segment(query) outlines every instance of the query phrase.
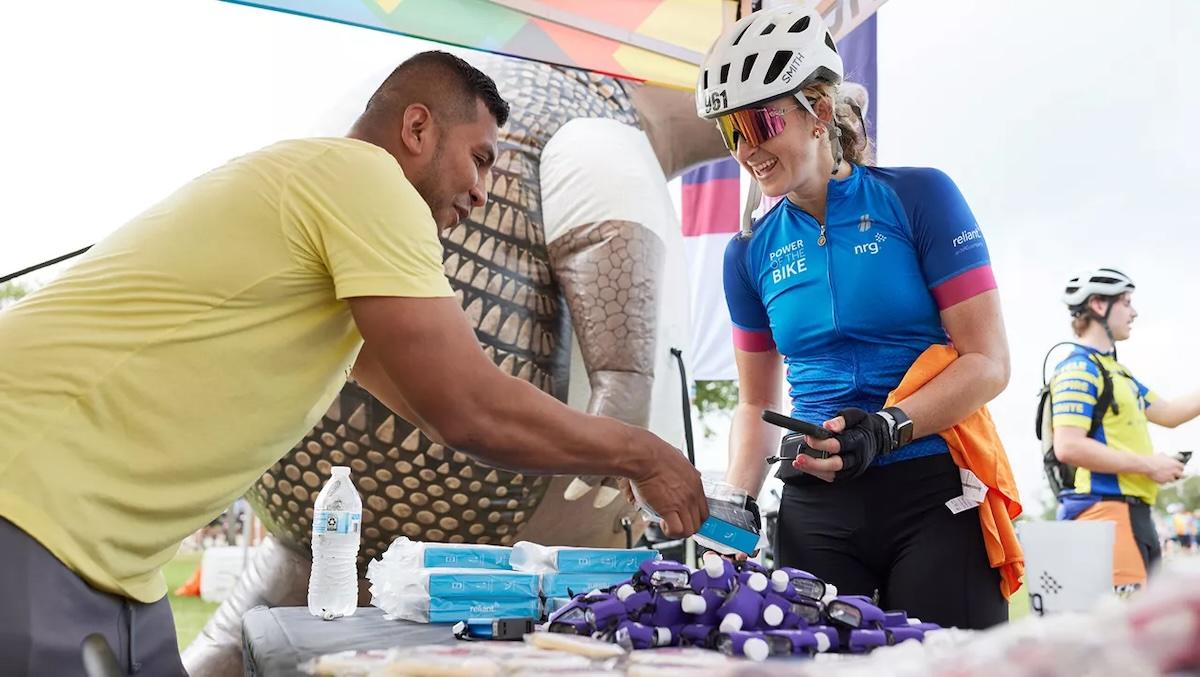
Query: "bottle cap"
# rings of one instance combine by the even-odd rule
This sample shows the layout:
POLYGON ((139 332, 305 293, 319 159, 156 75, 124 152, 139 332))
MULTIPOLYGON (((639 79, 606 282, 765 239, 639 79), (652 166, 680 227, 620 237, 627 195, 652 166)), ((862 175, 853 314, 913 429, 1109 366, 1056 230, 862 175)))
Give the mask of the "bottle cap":
POLYGON ((718 555, 707 556, 710 554, 706 553, 703 569, 711 578, 717 578, 723 575, 725 571, 725 565, 723 559, 718 555))
POLYGON ((766 624, 772 627, 776 627, 780 625, 784 617, 784 612, 779 606, 772 605, 765 608, 763 612, 763 619, 766 624))
POLYGON ((769 656, 769 647, 763 639, 757 638, 751 638, 746 640, 743 646, 743 652, 746 657, 756 661, 763 661, 769 656))
POLYGON ((771 575, 771 587, 776 592, 784 592, 787 588, 787 586, 790 581, 788 574, 781 570, 776 570, 771 575))
POLYGON ((691 593, 684 595, 681 601, 681 608, 685 613, 694 614, 704 614, 707 610, 707 604, 702 596, 691 593))
POLYGON ((349 476, 350 472, 350 466, 333 466, 331 472, 332 476, 349 476))
POLYGON ((768 584, 768 580, 766 576, 760 572, 755 572, 747 578, 747 586, 753 591, 761 593, 767 590, 768 584))

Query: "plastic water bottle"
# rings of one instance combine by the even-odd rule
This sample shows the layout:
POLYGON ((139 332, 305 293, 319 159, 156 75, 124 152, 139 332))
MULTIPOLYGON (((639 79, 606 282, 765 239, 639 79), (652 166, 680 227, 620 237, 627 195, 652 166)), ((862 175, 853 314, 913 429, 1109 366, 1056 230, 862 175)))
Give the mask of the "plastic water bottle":
POLYGON ((356 562, 360 540, 362 509, 361 499, 350 478, 350 467, 336 465, 332 470, 332 476, 319 493, 315 502, 312 537, 312 552, 313 558, 308 591, 308 606, 311 614, 327 620, 352 615, 357 608, 358 582, 356 562))

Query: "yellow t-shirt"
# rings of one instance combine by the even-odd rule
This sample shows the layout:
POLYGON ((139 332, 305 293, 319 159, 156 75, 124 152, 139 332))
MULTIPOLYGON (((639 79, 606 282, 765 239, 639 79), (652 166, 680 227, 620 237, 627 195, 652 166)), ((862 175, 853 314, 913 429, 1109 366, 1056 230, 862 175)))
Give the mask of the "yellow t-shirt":
POLYGON ((345 299, 358 296, 444 297, 453 295, 442 269, 442 249, 430 211, 390 153, 352 138, 286 141, 235 160, 196 179, 104 239, 58 279, 0 314, 0 515, 27 532, 94 587, 150 603, 166 594, 160 567, 172 557, 181 539, 219 514, 315 424, 342 387, 362 342, 345 299))

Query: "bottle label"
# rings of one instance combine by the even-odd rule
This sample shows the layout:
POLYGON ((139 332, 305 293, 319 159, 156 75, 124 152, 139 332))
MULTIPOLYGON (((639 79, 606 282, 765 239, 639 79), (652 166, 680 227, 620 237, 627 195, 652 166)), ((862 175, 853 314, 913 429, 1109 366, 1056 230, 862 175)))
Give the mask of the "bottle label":
POLYGON ((313 523, 313 535, 328 534, 359 534, 361 522, 361 513, 346 511, 318 511, 315 516, 313 523))

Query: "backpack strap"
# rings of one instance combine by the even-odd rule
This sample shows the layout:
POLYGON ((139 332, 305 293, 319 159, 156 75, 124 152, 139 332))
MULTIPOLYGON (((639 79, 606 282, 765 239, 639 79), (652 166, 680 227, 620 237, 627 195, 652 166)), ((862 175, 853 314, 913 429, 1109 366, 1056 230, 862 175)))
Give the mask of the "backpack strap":
POLYGON ((1111 406, 1115 414, 1119 414, 1119 409, 1114 399, 1112 378, 1109 372, 1104 366, 1099 359, 1095 359, 1094 354, 1087 357, 1099 370, 1102 380, 1101 390, 1097 397, 1097 402, 1093 409, 1091 425, 1088 432, 1088 437, 1092 437, 1101 426, 1104 417, 1111 406))
POLYGON ((1047 377, 1047 368, 1049 359, 1054 350, 1060 346, 1069 345, 1077 345, 1071 342, 1059 342, 1050 347, 1044 357, 1041 372, 1043 379, 1043 385, 1039 393, 1039 401, 1038 410, 1035 421, 1035 434, 1037 439, 1042 440, 1043 436, 1043 426, 1046 406, 1051 397, 1051 378, 1047 377))
POLYGON ((1049 385, 1044 385, 1038 395, 1039 401, 1034 424, 1035 426, 1035 435, 1038 440, 1043 440, 1043 429, 1048 401, 1051 397, 1051 390, 1049 385))

